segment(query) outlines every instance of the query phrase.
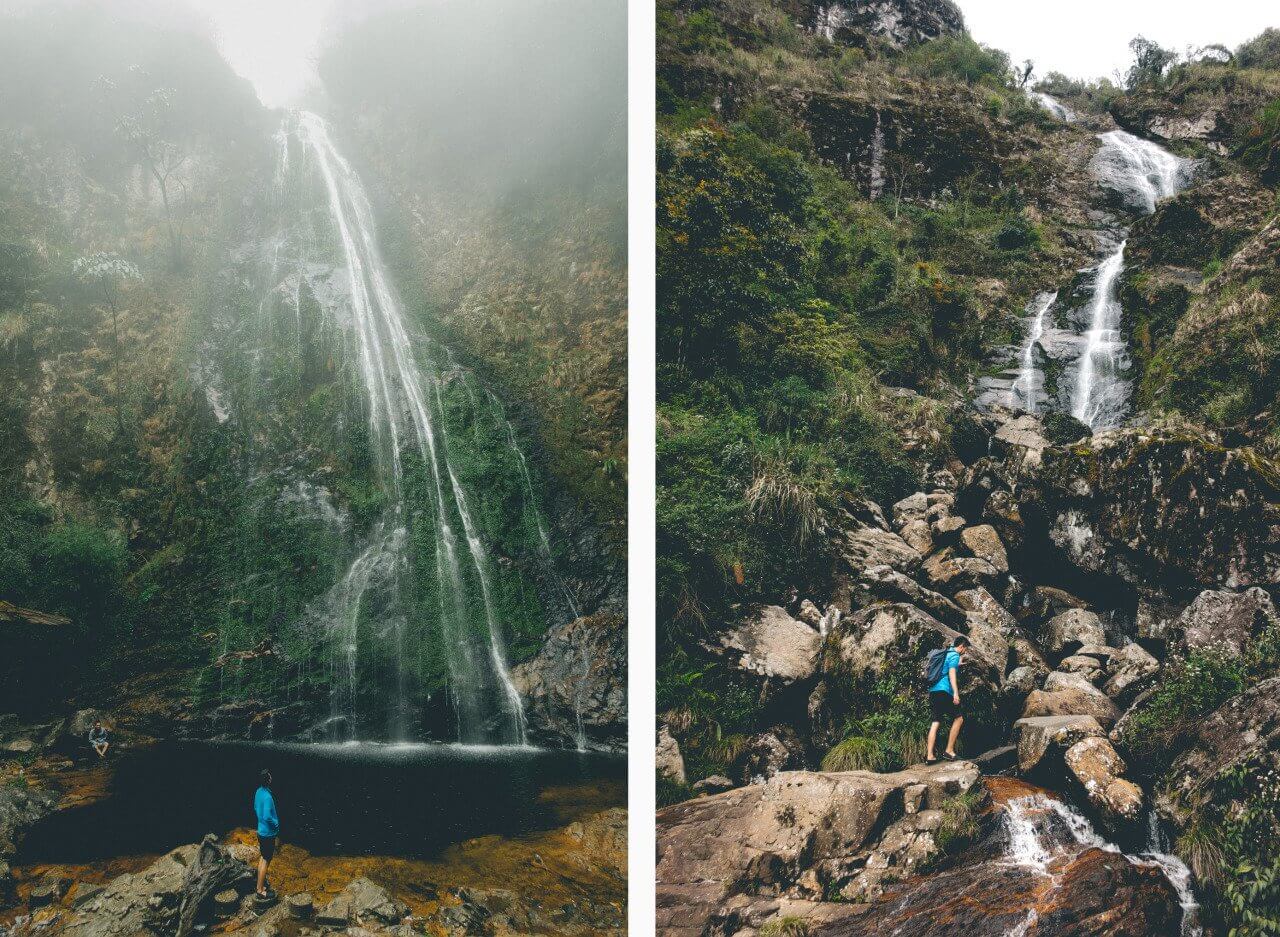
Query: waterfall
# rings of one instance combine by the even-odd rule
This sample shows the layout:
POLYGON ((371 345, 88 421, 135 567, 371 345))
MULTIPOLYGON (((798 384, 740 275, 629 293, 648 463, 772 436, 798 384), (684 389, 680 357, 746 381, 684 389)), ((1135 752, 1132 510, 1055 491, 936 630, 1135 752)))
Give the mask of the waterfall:
POLYGON ((1076 120, 1076 113, 1064 105, 1055 98, 1045 92, 1030 92, 1030 97, 1056 118, 1066 122, 1070 122, 1076 120))
MULTIPOLYGON (((1085 816, 1065 802, 1045 795, 1036 794, 1010 799, 1005 806, 1003 822, 1007 840, 1004 861, 1037 874, 1056 878, 1051 866, 1056 858, 1087 848, 1096 848, 1123 854, 1120 848, 1099 835, 1085 816)), ((1183 862, 1169 854, 1153 810, 1149 817, 1147 845, 1142 853, 1124 855, 1136 864, 1160 869, 1178 897, 1183 912, 1179 937, 1198 937, 1202 932, 1199 922, 1199 907, 1191 887, 1191 874, 1183 862)), ((1023 934, 1035 919, 1030 917, 1022 927, 1023 934)))
MULTIPOLYGON (((1123 310, 1118 295, 1118 283, 1124 267, 1126 241, 1122 239, 1093 271, 1092 295, 1088 306, 1084 348, 1077 365, 1076 381, 1071 401, 1071 414, 1094 429, 1116 426, 1125 416, 1129 389, 1124 375, 1129 363, 1127 348, 1122 333, 1123 310)), ((1152 143, 1120 130, 1100 134, 1101 145, 1091 164, 1099 184, 1117 194, 1130 209, 1149 214, 1155 211, 1158 202, 1177 193, 1187 183, 1191 164, 1152 143)))
MULTIPOLYGON (((1067 301, 1057 302, 1062 293, 1038 293, 1026 307, 1026 337, 1021 345, 1000 350, 1000 372, 979 377, 975 404, 980 408, 997 404, 1036 413, 1050 406, 1065 410, 1095 430, 1118 425, 1126 416, 1130 392, 1128 348, 1123 335, 1124 317, 1118 289, 1125 267, 1126 228, 1120 224, 1098 233, 1104 253, 1097 265, 1085 271, 1086 297, 1081 318, 1071 314, 1071 333, 1063 327, 1061 310, 1073 308, 1067 301), (1062 361, 1064 351, 1072 353, 1073 361, 1066 367, 1071 381, 1064 381, 1052 400, 1045 392, 1044 376, 1036 369, 1036 343, 1046 347, 1050 358, 1062 361)), ((1098 134, 1100 145, 1091 162, 1091 171, 1099 186, 1115 195, 1126 214, 1151 214, 1160 200, 1177 194, 1190 180, 1193 161, 1180 158, 1154 144, 1121 130, 1098 134)), ((1031 96, 1056 115, 1061 108, 1067 121, 1075 117, 1052 97, 1034 91, 1031 96)))
POLYGON ((1192 162, 1178 157, 1157 145, 1121 130, 1115 130, 1100 135, 1101 146, 1092 162, 1092 170, 1101 185, 1117 193, 1130 208, 1146 214, 1154 213, 1158 201, 1176 194, 1184 187, 1188 179, 1192 162))
POLYGON ((871 151, 871 160, 869 178, 869 194, 872 201, 878 200, 884 192, 884 168, 885 138, 883 130, 881 113, 877 109, 875 127, 872 138, 871 151))
MULTIPOLYGON (((362 402, 370 452, 387 504, 358 547, 345 574, 310 611, 308 625, 320 631, 331 649, 331 725, 347 725, 349 736, 363 719, 362 701, 374 696, 387 718, 387 734, 395 740, 413 737, 415 714, 422 702, 416 669, 426 658, 442 657, 459 741, 470 744, 526 744, 524 706, 511 678, 504 627, 499 615, 494 565, 478 523, 475 492, 469 491, 457 469, 461 441, 450 437, 443 391, 453 371, 447 352, 411 335, 408 321, 379 252, 371 206, 358 176, 335 146, 323 119, 303 110, 289 116, 279 136, 276 172, 282 206, 302 192, 301 212, 320 216, 316 229, 290 243, 298 257, 271 262, 297 264, 278 289, 291 287, 293 311, 301 316, 299 293, 304 280, 322 311, 325 328, 342 339, 362 402), (436 622, 422 623, 414 601, 434 606, 436 622), (429 558, 415 569, 414 556, 429 558)), ((532 496, 527 467, 511 432, 509 437, 532 496)), ((549 541, 538 516, 541 545, 550 559, 549 541)))
POLYGON ((1035 362, 1035 345, 1043 338, 1046 314, 1057 298, 1057 292, 1047 292, 1036 295, 1029 306, 1027 338, 1019 356, 1020 365, 1017 377, 1010 388, 1009 405, 1033 414, 1037 412, 1036 394, 1042 390, 1042 377, 1037 370, 1035 362))
POLYGON ((1072 416, 1094 429, 1117 425, 1123 417, 1128 396, 1128 385, 1123 376, 1128 366, 1127 348, 1121 333, 1122 308, 1118 296, 1118 282, 1124 268, 1124 253, 1126 242, 1122 241, 1095 270, 1091 297, 1087 312, 1089 325, 1084 337, 1084 348, 1077 366, 1077 378, 1072 400, 1072 416))

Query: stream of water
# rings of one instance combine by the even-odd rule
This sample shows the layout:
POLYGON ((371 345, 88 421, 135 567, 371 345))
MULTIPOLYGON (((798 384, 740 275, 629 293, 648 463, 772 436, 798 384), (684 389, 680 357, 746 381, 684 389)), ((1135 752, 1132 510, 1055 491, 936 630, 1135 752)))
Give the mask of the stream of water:
MULTIPOLYGON (((1085 301, 1079 314, 1064 308, 1060 292, 1038 294, 1028 306, 1025 335, 1013 358, 1017 365, 1007 378, 986 379, 984 399, 995 399, 1007 406, 1033 413, 1057 406, 1096 430, 1118 425, 1126 417, 1129 403, 1129 351, 1123 332, 1123 309, 1118 290, 1124 273, 1127 227, 1101 232, 1102 260, 1083 274, 1085 301), (1056 399, 1045 393, 1045 377, 1037 352, 1052 331, 1056 358, 1069 351, 1075 355, 1064 367, 1065 384, 1056 399), (1008 388, 993 395, 992 388, 1008 388)), ((1112 195, 1127 215, 1151 214, 1161 200, 1175 195, 1190 181, 1192 162, 1120 129, 1098 135, 1099 147, 1089 166, 1098 186, 1112 195)), ((1035 93, 1031 96, 1057 118, 1070 122, 1076 116, 1048 94, 1035 93)))
MULTIPOLYGON (((1087 848, 1096 848, 1123 854, 1136 864, 1159 868, 1177 895, 1182 909, 1182 923, 1179 937, 1199 937, 1202 931, 1199 921, 1199 906, 1191 886, 1191 873, 1184 863, 1169 852, 1168 844, 1153 810, 1148 817, 1147 841, 1137 854, 1127 854, 1097 833, 1087 818, 1068 804, 1055 798, 1037 794, 1011 799, 1006 805, 1003 819, 1008 841, 1005 861, 1040 875, 1053 876, 1052 863, 1065 854, 1087 848)), ((1015 933, 1026 933, 1035 921, 1032 913, 1015 933)))

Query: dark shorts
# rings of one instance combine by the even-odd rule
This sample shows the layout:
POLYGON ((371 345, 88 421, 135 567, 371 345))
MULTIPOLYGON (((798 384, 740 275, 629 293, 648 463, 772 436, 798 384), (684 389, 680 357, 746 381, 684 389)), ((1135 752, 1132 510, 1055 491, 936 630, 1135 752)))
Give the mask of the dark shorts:
POLYGON ((944 691, 932 691, 929 695, 931 713, 934 721, 941 721, 949 717, 958 717, 962 715, 962 707, 954 703, 952 694, 944 691))
POLYGON ((261 857, 268 862, 272 860, 276 846, 277 841, 277 837, 273 836, 268 837, 258 834, 258 840, 261 857))

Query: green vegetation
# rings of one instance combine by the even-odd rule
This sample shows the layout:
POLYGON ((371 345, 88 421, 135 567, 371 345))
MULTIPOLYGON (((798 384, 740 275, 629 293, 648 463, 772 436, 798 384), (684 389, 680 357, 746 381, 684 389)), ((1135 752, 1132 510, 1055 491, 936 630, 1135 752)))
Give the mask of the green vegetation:
POLYGON ((879 740, 862 736, 851 736, 836 745, 825 754, 821 762, 821 770, 834 772, 859 770, 874 771, 884 771, 887 761, 885 749, 879 740))
POLYGON ((759 930, 760 937, 809 937, 812 931, 810 923, 802 918, 791 916, 784 916, 766 922, 759 930))
POLYGON ((1155 692, 1126 719, 1123 742, 1139 764, 1157 769, 1166 767, 1191 738, 1201 718, 1244 689, 1245 681, 1244 665, 1238 658, 1222 650, 1206 649, 1191 652, 1184 660, 1167 663, 1155 692))
MULTIPOLYGON (((879 192, 822 156, 826 125, 776 92, 777 85, 855 102, 886 80, 909 93, 926 84, 943 96, 960 127, 1056 127, 1018 88, 1007 57, 962 35, 895 52, 872 41, 862 49, 843 48, 801 28, 775 5, 753 0, 697 8, 666 0, 659 4, 657 237, 658 341, 657 563, 659 635, 659 710, 683 713, 687 728, 680 740, 692 779, 724 769, 712 746, 722 735, 760 731, 771 714, 758 704, 734 713, 731 700, 750 693, 707 660, 699 638, 732 618, 740 604, 775 600, 793 586, 804 596, 827 581, 835 554, 826 531, 852 497, 866 496, 888 504, 914 489, 916 466, 902 439, 909 427, 939 455, 948 452, 954 429, 944 407, 924 398, 890 397, 883 386, 904 386, 942 397, 978 364, 994 331, 1009 328, 1013 317, 994 316, 978 286, 1000 280, 1007 311, 1018 308, 1063 251, 1058 233, 1032 207, 1028 188, 1044 184, 1041 167, 1022 166, 994 180, 988 155, 930 155, 944 185, 886 158, 885 184, 879 192), (733 87, 731 112, 716 109, 717 95, 733 87)), ((903 690, 860 705, 831 763, 896 766, 918 757, 927 720, 903 690)))
POLYGON ((947 799, 941 806, 942 820, 934 835, 941 856, 959 852, 976 841, 981 831, 981 811, 987 804, 987 795, 981 784, 975 784, 963 792, 947 799))

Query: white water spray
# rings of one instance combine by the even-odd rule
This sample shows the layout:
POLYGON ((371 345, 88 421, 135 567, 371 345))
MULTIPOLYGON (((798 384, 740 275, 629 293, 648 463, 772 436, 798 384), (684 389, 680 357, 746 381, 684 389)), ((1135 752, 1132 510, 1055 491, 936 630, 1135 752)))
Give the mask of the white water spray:
MULTIPOLYGON (((1093 271, 1092 293, 1087 310, 1088 325, 1084 337, 1084 348, 1077 365, 1076 380, 1071 399, 1071 414, 1095 430, 1118 425, 1126 413, 1129 389, 1125 373, 1129 366, 1128 350, 1122 334, 1123 312, 1117 288, 1124 269, 1125 240, 1121 240, 1093 271)), ((1158 202, 1177 193, 1188 182, 1191 163, 1151 143, 1119 129, 1100 135, 1101 146, 1093 160, 1092 169, 1100 184, 1116 193, 1130 209, 1149 214, 1154 212, 1158 202)))
MULTIPOLYGON (((1095 831, 1087 818, 1065 802, 1045 795, 1036 794, 1012 799, 1006 804, 1003 820, 1008 839, 1005 861, 1038 874, 1053 877, 1050 866, 1055 859, 1084 848, 1095 848, 1122 854, 1119 847, 1107 841, 1095 831)), ((1125 856, 1136 864, 1160 869, 1178 896, 1182 912, 1182 920, 1179 937, 1198 937, 1202 932, 1199 922, 1199 907, 1191 887, 1191 873, 1180 860, 1169 854, 1153 812, 1149 821, 1148 843, 1143 853, 1125 856)), ((1033 919, 1024 923, 1022 933, 1033 923, 1033 919)))
MULTIPOLYGON (((342 288, 316 297, 330 328, 347 339, 363 395, 372 452, 390 503, 346 573, 314 611, 313 618, 326 629, 333 644, 333 715, 356 717, 362 694, 361 643, 372 639, 380 648, 380 692, 393 694, 387 732, 400 740, 412 734, 411 670, 420 648, 412 647, 407 588, 411 535, 421 541, 425 524, 434 558, 434 591, 438 608, 440 652, 446 666, 459 741, 476 744, 525 744, 524 706, 510 676, 503 624, 498 620, 491 563, 476 522, 471 496, 454 468, 441 391, 444 373, 426 341, 412 341, 406 319, 377 246, 371 207, 357 174, 334 145, 324 120, 305 110, 292 116, 280 136, 276 172, 283 187, 298 173, 310 173, 325 194, 329 232, 340 252, 342 288), (421 464, 415 490, 427 509, 410 510, 405 458, 408 452, 421 464), (301 151, 290 159, 290 146, 301 151)), ((300 258, 297 279, 313 275, 315 265, 300 258)))
POLYGON ((1029 307, 1027 337, 1019 358, 1020 363, 1018 376, 1010 388, 1009 406, 1022 409, 1034 415, 1037 411, 1037 394, 1042 394, 1041 377, 1035 364, 1035 347, 1044 335, 1046 314, 1057 298, 1057 292, 1047 292, 1036 295, 1029 307))

